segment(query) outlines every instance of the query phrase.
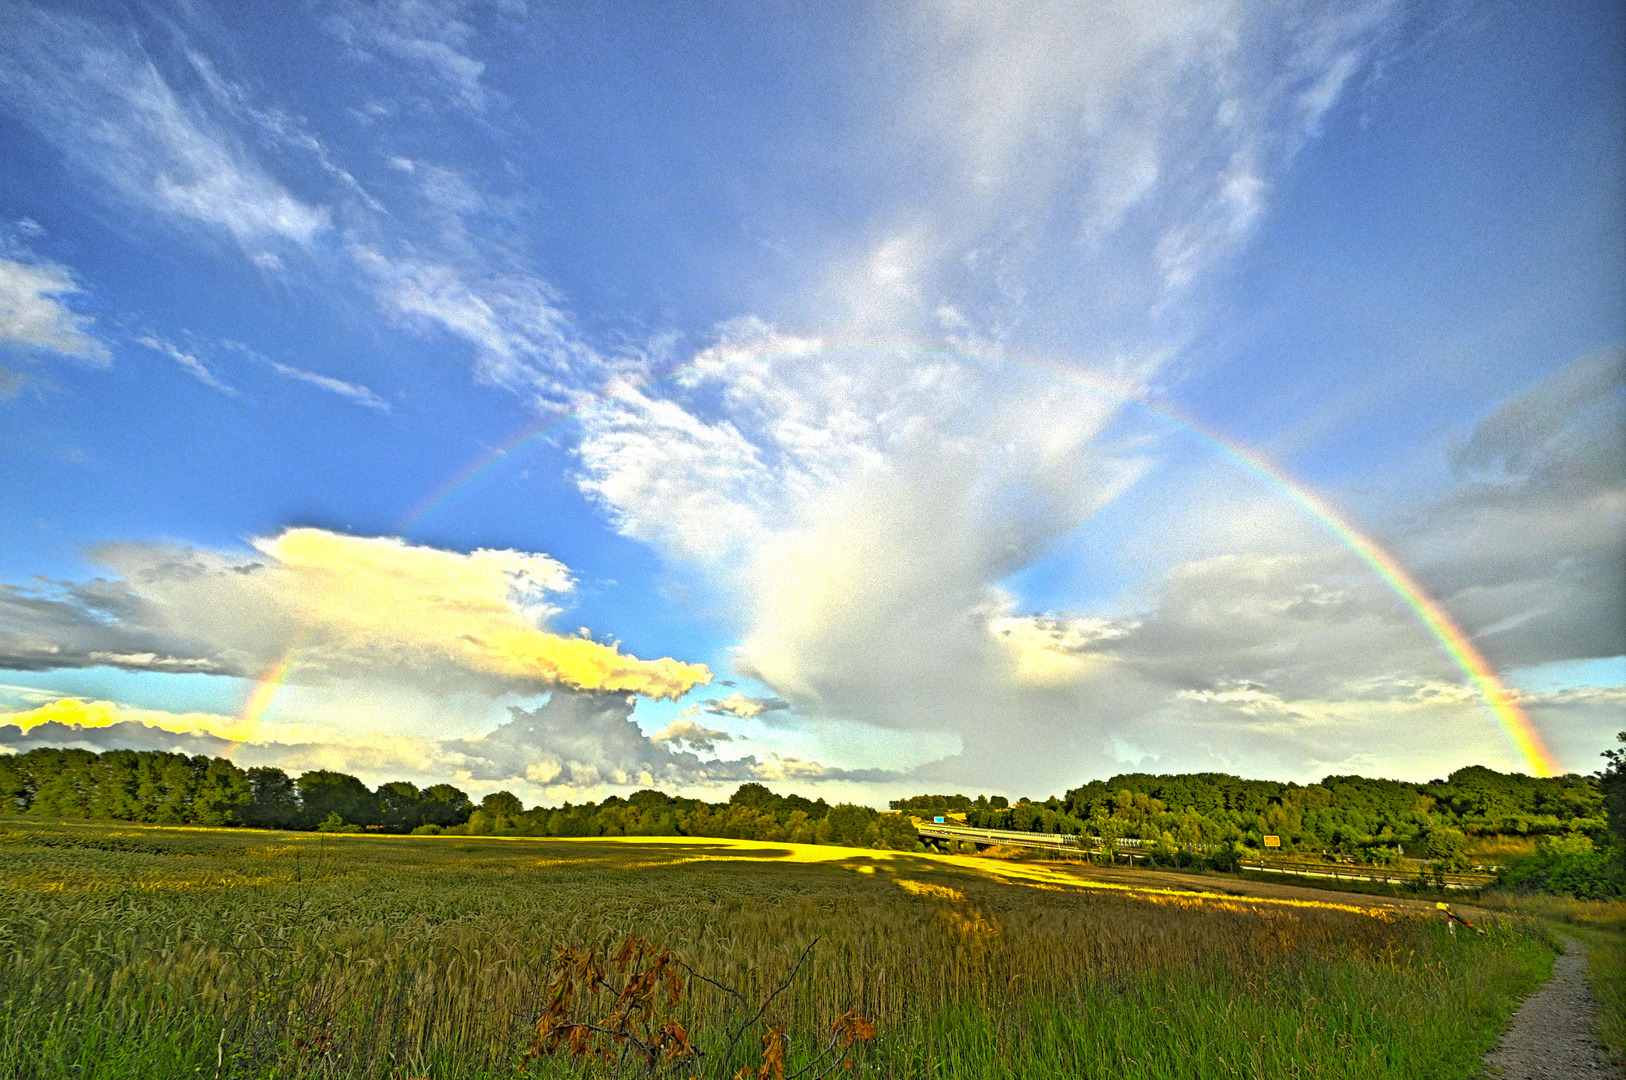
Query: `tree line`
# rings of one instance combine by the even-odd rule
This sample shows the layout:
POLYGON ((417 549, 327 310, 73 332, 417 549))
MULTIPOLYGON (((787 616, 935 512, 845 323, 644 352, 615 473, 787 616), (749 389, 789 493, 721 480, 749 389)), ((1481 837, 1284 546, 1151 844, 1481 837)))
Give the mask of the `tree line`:
POLYGON ((1606 767, 1597 774, 1541 778, 1473 766, 1454 771, 1446 779, 1420 783, 1335 775, 1309 785, 1247 779, 1226 774, 1124 774, 1086 784, 1046 800, 1018 799, 1013 805, 1001 797, 927 794, 892 801, 891 808, 916 814, 958 814, 972 827, 1139 840, 1171 862, 1221 862, 1241 849, 1262 849, 1265 836, 1275 836, 1285 854, 1311 852, 1380 865, 1406 857, 1430 860, 1449 870, 1469 866, 1475 849, 1518 852, 1515 857, 1486 860, 1507 862, 1504 883, 1579 896, 1611 896, 1626 891, 1626 749, 1605 752, 1606 767))
POLYGON ((0 758, 0 813, 142 822, 324 831, 580 837, 658 835, 718 837, 920 850, 911 815, 958 814, 974 827, 1138 840, 1178 865, 1201 860, 1225 868, 1213 854, 1262 848, 1265 835, 1276 837, 1285 853, 1316 852, 1380 865, 1407 855, 1454 869, 1470 865, 1472 852, 1502 846, 1524 853, 1506 873, 1510 884, 1580 895, 1613 895, 1626 890, 1626 748, 1605 753, 1607 767, 1595 775, 1542 778, 1472 766, 1426 784, 1335 775, 1310 785, 1246 779, 1226 774, 1123 774, 1044 799, 924 794, 891 802, 893 812, 775 793, 760 783, 742 784, 726 802, 712 803, 646 790, 593 802, 527 808, 511 791, 492 792, 477 805, 458 787, 391 781, 371 790, 355 775, 316 769, 294 777, 275 767, 240 768, 228 759, 150 751, 42 749, 0 758))
POLYGON ((917 850, 921 843, 907 815, 881 812, 866 806, 779 795, 758 782, 741 785, 726 803, 709 803, 648 790, 595 803, 526 809, 519 798, 507 790, 489 794, 477 805, 459 788, 441 783, 422 790, 408 781, 391 781, 370 789, 356 776, 325 770, 309 770, 296 778, 275 767, 240 768, 228 759, 166 752, 39 748, 20 755, 0 756, 0 813, 154 823, 341 832, 588 837, 683 835, 917 850))

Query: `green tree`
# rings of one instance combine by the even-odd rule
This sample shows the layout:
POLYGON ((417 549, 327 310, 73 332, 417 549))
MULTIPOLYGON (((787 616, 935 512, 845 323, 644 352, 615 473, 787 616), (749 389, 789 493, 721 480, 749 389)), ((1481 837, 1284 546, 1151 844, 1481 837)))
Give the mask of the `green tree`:
POLYGON ((423 791, 421 803, 423 822, 444 828, 463 824, 467 821, 475 808, 466 793, 449 784, 436 784, 423 791))
MULTIPOLYGON (((1605 751, 1603 755, 1608 764, 1599 774, 1598 780, 1615 857, 1622 873, 1626 875, 1626 748, 1605 751)), ((1626 745, 1626 730, 1617 734, 1617 740, 1626 745)))
POLYGON ((314 770, 302 774, 297 782, 302 810, 301 818, 305 828, 317 826, 331 814, 336 814, 345 823, 358 826, 379 825, 380 819, 376 798, 359 779, 351 775, 324 770, 314 770))
POLYGON ((877 835, 882 846, 893 850, 914 851, 921 845, 919 835, 913 823, 907 814, 899 812, 880 814, 877 819, 877 835))
POLYGON ((272 829, 295 829, 301 824, 301 809, 298 790, 294 780, 281 769, 267 766, 258 766, 248 770, 246 776, 249 792, 248 803, 238 811, 244 824, 255 828, 272 829))
POLYGON ((380 785, 374 793, 379 812, 381 824, 385 831, 400 833, 409 832, 423 823, 423 802, 422 795, 416 786, 406 781, 395 781, 380 785))
POLYGON ((866 842, 866 832, 878 814, 870 807, 844 803, 832 807, 817 830, 819 842, 847 846, 863 846, 866 842))

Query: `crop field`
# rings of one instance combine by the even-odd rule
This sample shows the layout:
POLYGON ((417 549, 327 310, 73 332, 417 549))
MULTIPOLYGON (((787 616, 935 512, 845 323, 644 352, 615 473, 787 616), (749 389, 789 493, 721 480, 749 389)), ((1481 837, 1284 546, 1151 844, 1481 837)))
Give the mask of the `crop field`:
POLYGON ((1472 1077, 1518 998, 1545 977, 1557 945, 1537 921, 1511 912, 1488 917, 1486 935, 1450 934, 1425 904, 1149 873, 1100 874, 1067 865, 741 841, 664 838, 597 840, 344 836, 11 820, 0 831, 0 1077, 374 1077, 394 1080, 647 1074, 621 1047, 607 1060, 530 1052, 550 1000, 556 948, 597 949, 615 979, 611 953, 631 935, 686 966, 681 996, 664 1006, 700 1055, 669 1066, 679 1076, 816 1076, 839 1057, 859 1075, 898 1077, 1472 1077), (838 1018, 857 1013, 875 1032, 818 1059, 838 1018))

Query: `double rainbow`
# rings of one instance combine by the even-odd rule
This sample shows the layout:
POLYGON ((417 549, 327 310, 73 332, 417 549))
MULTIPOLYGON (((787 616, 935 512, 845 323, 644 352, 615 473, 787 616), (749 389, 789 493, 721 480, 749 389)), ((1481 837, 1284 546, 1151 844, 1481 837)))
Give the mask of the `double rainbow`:
MULTIPOLYGON (((1141 388, 1051 360, 1003 354, 996 356, 904 344, 879 346, 952 356, 981 363, 1016 364, 1074 381, 1141 408, 1212 447, 1300 507, 1341 545, 1366 564, 1409 610, 1464 675, 1536 776, 1556 776, 1563 771, 1531 720, 1471 640, 1387 550, 1377 544, 1310 487, 1294 479, 1261 454, 1165 404, 1150 402, 1141 388)), ((402 536, 443 507, 511 455, 544 438, 608 399, 607 391, 572 407, 560 410, 524 428, 453 473, 407 514, 394 531, 402 536)), ((291 672, 298 641, 261 676, 246 699, 241 717, 258 722, 291 672)), ((639 388, 669 381, 697 363, 697 357, 656 369, 622 385, 639 388)))

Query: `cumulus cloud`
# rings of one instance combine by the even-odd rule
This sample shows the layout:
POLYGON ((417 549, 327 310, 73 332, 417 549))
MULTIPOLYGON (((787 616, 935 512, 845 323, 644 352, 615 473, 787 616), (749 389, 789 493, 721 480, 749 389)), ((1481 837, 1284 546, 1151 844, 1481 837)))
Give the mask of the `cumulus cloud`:
POLYGON ((627 387, 583 420, 582 486, 604 505, 623 532, 654 544, 734 596, 747 622, 735 664, 806 713, 911 728, 926 722, 956 726, 987 715, 986 686, 1003 662, 981 623, 1005 602, 997 584, 1109 502, 1139 475, 1141 459, 1093 445, 1118 401, 1063 378, 968 360, 950 351, 826 348, 752 324, 736 327, 685 374, 693 400, 715 402, 712 413, 627 387))
POLYGON ((106 345, 91 333, 92 318, 73 311, 64 300, 82 292, 71 271, 62 266, 49 263, 26 263, 0 257, 0 346, 60 355, 99 364, 106 364, 111 357, 106 345))
POLYGON ((306 247, 333 225, 330 210, 297 197, 255 160, 229 128, 212 116, 201 100, 187 99, 177 92, 149 58, 124 38, 78 18, 14 6, 0 20, 7 62, 0 64, 0 92, 13 100, 22 119, 62 152, 70 164, 139 208, 229 236, 256 265, 272 269, 282 266, 279 251, 306 247))
POLYGON ((334 769, 358 774, 371 784, 403 777, 426 783, 451 781, 484 791, 505 785, 540 799, 618 788, 657 786, 665 789, 705 791, 750 780, 819 783, 828 781, 897 782, 903 774, 881 770, 844 770, 797 757, 715 759, 715 743, 729 741, 729 735, 681 721, 654 737, 644 735, 632 718, 634 695, 555 689, 544 704, 534 709, 510 708, 510 719, 477 738, 435 740, 416 735, 344 730, 321 724, 277 723, 205 713, 175 713, 108 702, 59 699, 15 712, 0 711, 0 751, 18 753, 39 747, 77 747, 98 752, 114 749, 156 750, 230 757, 241 766, 272 765, 295 773, 311 769, 334 769))
POLYGON ((285 657, 293 659, 295 678, 310 681, 385 675, 436 688, 482 686, 493 692, 534 692, 561 685, 675 698, 710 677, 705 666, 668 659, 645 661, 589 639, 559 635, 543 628, 557 610, 551 599, 572 587, 566 568, 548 556, 509 551, 448 552, 387 538, 360 538, 314 529, 294 529, 256 543, 253 557, 137 543, 105 545, 92 555, 120 578, 41 591, 7 588, 0 596, 0 665, 37 669, 107 664, 141 670, 199 670, 255 677, 285 657))
POLYGON ((729 732, 708 728, 689 719, 678 719, 650 736, 651 741, 658 744, 669 744, 675 747, 686 745, 698 753, 715 754, 717 742, 733 742, 733 736, 729 732))
POLYGON ((1033 775, 1099 755, 1084 687, 1108 664, 1080 646, 1130 629, 1128 623, 1027 619, 1006 586, 1134 484, 1150 464, 1146 448, 1109 437, 1124 399, 1143 393, 1192 327, 1200 282, 1246 244, 1269 207, 1272 190, 1387 28, 1392 8, 1381 2, 1328 10, 1316 7, 936 5, 897 9, 877 25, 889 86, 876 92, 877 123, 854 132, 843 175, 884 200, 858 232, 817 252, 822 274, 779 310, 784 331, 750 318, 724 325, 673 386, 611 385, 606 401, 582 418, 580 483, 622 533, 648 543, 731 598, 741 632, 734 663, 808 718, 903 731, 937 730, 961 739, 968 761, 999 753, 1006 775, 1033 775), (1074 366, 1022 364, 1013 358, 1066 340, 1074 366), (909 161, 909 183, 875 172, 909 161))
POLYGON ((296 772, 311 769, 335 769, 366 774, 373 783, 407 776, 438 782, 448 779, 457 764, 431 739, 395 733, 344 730, 322 724, 278 723, 203 712, 179 713, 109 702, 63 698, 9 713, 0 711, 0 749, 19 754, 38 747, 76 747, 98 752, 116 749, 151 750, 230 757, 243 767, 270 765, 296 772))
POLYGON ((790 703, 778 697, 752 697, 736 691, 721 699, 706 699, 703 703, 704 711, 714 715, 731 715, 741 719, 754 719, 766 713, 791 709, 790 703))
MULTIPOLYGON (((1178 562, 1115 613, 1024 613, 1002 582, 1043 555, 1141 475, 1140 448, 1118 449, 1101 437, 1117 403, 1061 376, 966 360, 952 350, 835 348, 754 326, 701 355, 677 400, 628 389, 584 420, 582 487, 602 502, 623 533, 643 539, 735 596, 743 632, 734 663, 808 718, 957 735, 964 753, 922 773, 958 780, 957 769, 1065 783, 1083 769, 1112 768, 1119 742, 1179 767, 1267 767, 1290 776, 1361 767, 1375 740, 1393 740, 1396 761, 1445 770, 1469 756, 1526 769, 1444 651, 1365 565, 1305 522, 1258 549, 1178 562), (1446 736, 1431 744, 1405 725, 1420 725, 1446 736)), ((1392 524, 1386 540, 1500 668, 1620 654, 1625 559, 1621 465, 1618 359, 1585 358, 1491 414, 1457 452, 1465 483, 1392 524)), ((1558 748, 1584 746, 1598 710, 1559 702, 1542 704, 1558 748)), ((1236 537, 1260 536, 1256 506, 1203 506, 1186 529, 1215 530, 1215 515, 1241 515, 1236 537)))
POLYGON ((229 756, 237 744, 205 733, 175 732, 133 721, 122 721, 103 726, 88 727, 57 721, 49 721, 26 728, 16 725, 0 724, 0 748, 11 753, 23 753, 43 747, 84 749, 96 753, 113 750, 158 751, 191 755, 229 756))
POLYGON ((510 708, 511 719, 481 738, 442 743, 471 778, 478 780, 523 780, 554 793, 604 787, 659 787, 667 790, 711 787, 751 780, 898 780, 899 773, 880 770, 845 770, 794 757, 715 759, 679 747, 685 743, 701 753, 714 753, 714 743, 729 737, 681 720, 654 736, 645 735, 632 718, 634 699, 626 695, 558 689, 537 709, 510 708))

